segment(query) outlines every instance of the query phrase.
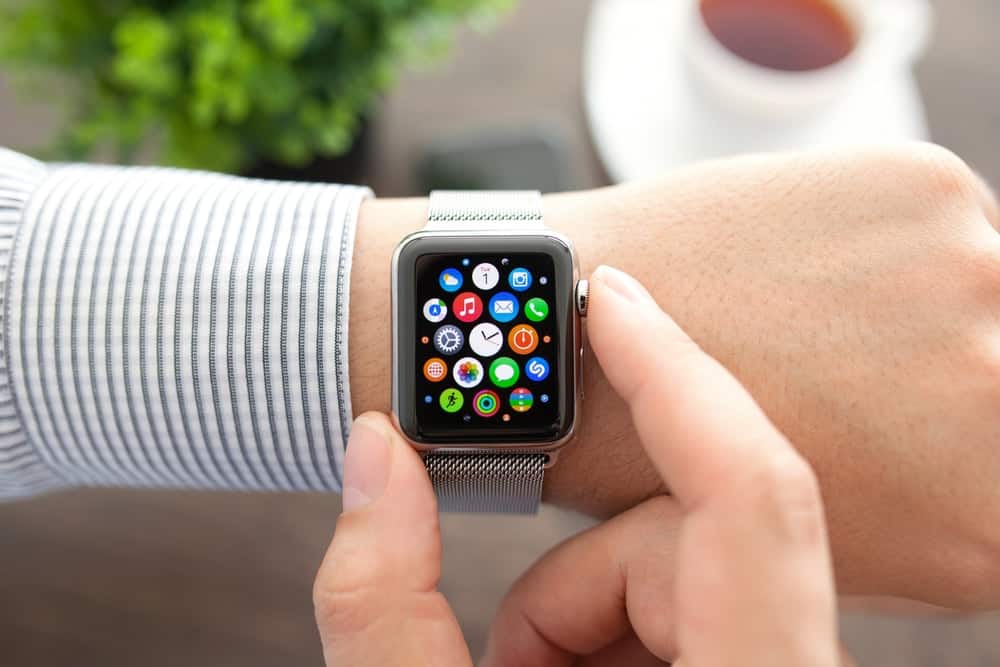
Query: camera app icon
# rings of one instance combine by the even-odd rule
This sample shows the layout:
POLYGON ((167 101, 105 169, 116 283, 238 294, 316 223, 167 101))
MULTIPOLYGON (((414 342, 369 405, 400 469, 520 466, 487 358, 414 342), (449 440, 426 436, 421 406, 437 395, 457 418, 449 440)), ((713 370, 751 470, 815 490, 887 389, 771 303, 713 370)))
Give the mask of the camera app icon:
POLYGON ((508 279, 510 287, 516 291, 524 291, 530 288, 532 283, 532 274, 528 269, 522 268, 516 268, 511 271, 508 279))

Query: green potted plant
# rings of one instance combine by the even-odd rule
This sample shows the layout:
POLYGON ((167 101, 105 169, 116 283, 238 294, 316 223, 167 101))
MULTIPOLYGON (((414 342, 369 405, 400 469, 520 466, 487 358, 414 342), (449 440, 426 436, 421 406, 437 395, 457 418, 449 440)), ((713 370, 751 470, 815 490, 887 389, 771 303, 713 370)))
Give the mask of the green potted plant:
POLYGON ((368 111, 402 65, 425 61, 441 54, 458 24, 492 18, 512 3, 505 0, 0 0, 0 65, 28 95, 58 93, 52 98, 67 109, 62 129, 48 152, 59 159, 85 159, 100 151, 125 164, 152 153, 158 162, 170 165, 256 174, 299 169, 324 179, 323 162, 349 152, 368 111))

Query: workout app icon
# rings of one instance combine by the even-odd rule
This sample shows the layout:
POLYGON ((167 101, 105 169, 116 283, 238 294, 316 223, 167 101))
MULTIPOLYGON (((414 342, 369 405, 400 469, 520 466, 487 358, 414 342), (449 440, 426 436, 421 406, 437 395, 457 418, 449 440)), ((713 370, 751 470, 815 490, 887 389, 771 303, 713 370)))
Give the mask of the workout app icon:
POLYGON ((452 355, 458 352, 462 347, 464 343, 464 336, 461 330, 457 326, 448 324, 438 328, 434 335, 433 341, 434 345, 438 352, 445 355, 452 355))
POLYGON ((488 418, 493 416, 499 411, 500 405, 500 398, 496 393, 490 390, 482 390, 476 394, 473 400, 473 408, 477 415, 481 417, 488 418))
POLYGON ((439 404, 442 409, 447 412, 452 413, 458 412, 462 407, 464 403, 464 398, 460 391, 450 388, 443 391, 439 397, 439 404))
POLYGON ((442 271, 439 277, 439 284, 442 289, 447 292, 456 292, 462 287, 463 281, 462 275, 458 270, 449 268, 442 271))

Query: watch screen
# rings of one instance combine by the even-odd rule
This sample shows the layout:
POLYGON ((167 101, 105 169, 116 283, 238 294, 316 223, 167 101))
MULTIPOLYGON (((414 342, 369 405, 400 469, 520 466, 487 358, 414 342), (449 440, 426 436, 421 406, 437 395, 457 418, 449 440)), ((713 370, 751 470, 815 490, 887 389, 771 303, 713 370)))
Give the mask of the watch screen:
POLYGON ((397 341, 398 349, 408 348, 410 354, 400 355, 400 365, 406 363, 409 371, 399 376, 401 395, 411 404, 400 422, 411 438, 431 442, 508 442, 513 444, 560 439, 572 417, 573 330, 571 257, 548 239, 528 238, 531 243, 513 243, 514 239, 429 239, 425 251, 412 255, 412 265, 399 267, 398 282, 400 321, 412 321, 412 327, 399 327, 413 333, 397 341), (459 243, 467 247, 433 248, 435 244, 459 243))

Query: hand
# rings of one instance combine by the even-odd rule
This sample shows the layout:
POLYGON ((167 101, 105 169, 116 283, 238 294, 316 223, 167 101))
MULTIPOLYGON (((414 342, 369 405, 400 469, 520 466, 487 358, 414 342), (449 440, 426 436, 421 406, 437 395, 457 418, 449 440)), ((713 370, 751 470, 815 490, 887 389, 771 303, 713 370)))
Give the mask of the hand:
MULTIPOLYGON (((647 286, 657 301, 703 349, 734 373, 815 470, 824 496, 838 589, 847 594, 909 598, 964 610, 1000 607, 1000 455, 1000 237, 990 224, 998 221, 995 199, 973 172, 954 155, 934 146, 915 144, 885 148, 749 157, 702 164, 647 182, 545 198, 546 222, 573 239, 587 273, 599 263, 619 264, 647 286)), ((587 359, 584 414, 576 439, 546 476, 546 500, 598 516, 612 516, 663 491, 663 482, 645 454, 623 404, 591 358, 587 359)), ((389 335, 384 323, 388 292, 386 267, 397 239, 424 224, 426 200, 370 200, 362 211, 352 279, 351 361, 352 395, 358 409, 386 409, 389 391, 383 363, 389 335)))
MULTIPOLYGON (((746 664, 831 666, 839 664, 833 584, 820 494, 811 470, 729 373, 697 348, 638 283, 621 272, 602 267, 593 275, 589 341, 614 387, 627 402, 646 453, 675 496, 655 498, 561 545, 541 560, 515 586, 498 615, 484 665, 568 665, 580 656, 591 656, 586 664, 655 664, 667 660, 693 667, 746 664)), ((440 543, 433 491, 420 461, 383 416, 363 415, 354 425, 345 466, 345 510, 314 587, 317 619, 328 665, 472 665, 455 618, 436 588, 440 572, 440 543)))

